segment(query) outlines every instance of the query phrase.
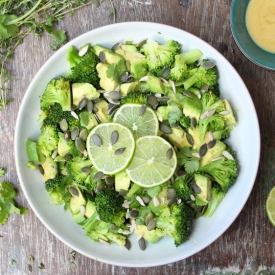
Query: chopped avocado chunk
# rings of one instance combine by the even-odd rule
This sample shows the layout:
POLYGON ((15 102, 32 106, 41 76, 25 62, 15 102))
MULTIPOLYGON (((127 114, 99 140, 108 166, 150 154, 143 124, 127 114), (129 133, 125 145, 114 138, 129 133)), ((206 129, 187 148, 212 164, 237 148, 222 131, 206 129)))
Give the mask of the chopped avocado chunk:
POLYGON ((189 147, 190 145, 188 141, 187 140, 185 131, 181 128, 179 127, 177 128, 172 128, 172 133, 168 135, 168 138, 169 140, 173 145, 179 147, 177 148, 182 148, 187 146, 189 147))
POLYGON ((58 134, 59 138, 58 143, 58 155, 62 157, 63 157, 71 150, 73 146, 73 142, 72 140, 66 141, 65 142, 64 135, 64 134, 60 132, 58 134))
POLYGON ((46 182, 49 179, 53 179, 57 176, 58 170, 58 166, 56 162, 54 161, 52 157, 47 157, 43 163, 42 165, 44 172, 43 177, 46 182))
POLYGON ((123 96, 127 95, 128 93, 135 92, 139 90, 140 82, 136 81, 133 82, 120 84, 120 92, 122 95, 123 96))
POLYGON ((124 170, 115 174, 115 189, 118 193, 121 189, 128 191, 130 184, 130 179, 127 173, 126 174, 126 170, 124 170))
POLYGON ((96 69, 98 73, 100 80, 100 86, 103 90, 108 91, 112 91, 116 89, 116 88, 119 84, 115 81, 114 80, 107 77, 107 73, 108 67, 109 65, 105 63, 98 63, 96 67, 96 69))
POLYGON ((192 98, 190 97, 185 97, 184 100, 183 114, 190 117, 191 118, 196 118, 197 121, 199 121, 202 110, 202 104, 199 98, 197 97, 192 98))
POLYGON ((100 95, 92 84, 88 83, 73 83, 72 85, 72 89, 73 105, 75 106, 79 106, 80 101, 84 98, 90 99, 94 98, 98 98, 100 95))
POLYGON ((134 233, 138 235, 143 234, 143 238, 149 242, 153 244, 159 241, 160 239, 164 234, 161 234, 161 231, 152 230, 150 231, 147 230, 147 226, 145 225, 137 225, 136 229, 135 229, 134 233))
POLYGON ((225 115, 226 119, 226 124, 232 126, 236 126, 236 120, 232 109, 231 106, 227 100, 223 100, 223 103, 224 101, 226 112, 227 110, 229 114, 225 115))
POLYGON ((211 181, 209 178, 199 174, 195 174, 194 177, 196 185, 198 186, 201 192, 196 195, 199 197, 200 197, 200 199, 206 203, 210 200, 211 192, 211 181))
POLYGON ((80 124, 80 125, 84 127, 88 130, 92 129, 94 126, 98 125, 98 123, 96 119, 94 114, 92 113, 87 112, 89 111, 83 111, 79 114, 80 124))
POLYGON ((117 64, 120 60, 125 60, 124 57, 111 50, 106 48, 99 45, 95 45, 94 48, 96 55, 99 56, 101 52, 104 52, 105 56, 105 62, 109 64, 113 64, 113 63, 117 64))
POLYGON ((73 214, 76 214, 80 212, 80 206, 85 206, 86 204, 86 200, 83 195, 81 191, 78 187, 74 185, 73 187, 78 190, 78 196, 72 196, 70 200, 70 207, 73 214))
POLYGON ((153 93, 165 94, 164 93, 164 87, 162 82, 160 78, 150 75, 149 74, 148 79, 146 82, 150 91, 153 93))
POLYGON ((78 212, 80 213, 73 214, 72 217, 74 221, 78 224, 81 224, 84 220, 85 222, 85 217, 81 214, 83 213, 78 212))
POLYGON ((96 113, 99 118, 102 121, 100 122, 106 123, 104 122, 109 122, 110 120, 108 116, 108 103, 104 100, 102 100, 100 101, 96 103, 95 102, 95 107, 96 107, 98 111, 96 113))
POLYGON ((96 212, 96 208, 95 203, 88 199, 86 204, 85 215, 88 218, 92 217, 95 212, 96 212))

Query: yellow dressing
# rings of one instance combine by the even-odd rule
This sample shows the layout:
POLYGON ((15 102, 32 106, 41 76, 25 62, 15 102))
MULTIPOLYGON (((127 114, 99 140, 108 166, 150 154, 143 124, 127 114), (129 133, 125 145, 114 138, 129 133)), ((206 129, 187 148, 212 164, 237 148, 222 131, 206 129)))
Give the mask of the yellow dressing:
POLYGON ((248 5, 246 13, 246 25, 249 33, 251 37, 257 45, 268 52, 275 53, 275 0, 251 0, 248 5))

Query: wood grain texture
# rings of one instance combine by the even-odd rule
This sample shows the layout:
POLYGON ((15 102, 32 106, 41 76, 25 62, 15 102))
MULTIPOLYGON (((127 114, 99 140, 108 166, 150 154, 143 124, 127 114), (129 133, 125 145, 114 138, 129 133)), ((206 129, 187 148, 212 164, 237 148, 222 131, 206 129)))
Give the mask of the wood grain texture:
MULTIPOLYGON (((258 175, 250 197, 240 215, 225 233, 211 245, 190 258, 172 264, 151 268, 128 268, 113 266, 95 261, 77 253, 75 261, 68 253, 72 250, 54 237, 38 219, 30 208, 28 214, 24 216, 12 215, 6 225, 0 227, 0 264, 0 274, 7 275, 44 274, 61 275, 65 274, 122 275, 150 275, 171 274, 175 275, 218 274, 249 274, 251 260, 255 258, 259 264, 258 274, 275 274, 275 253, 274 242, 275 228, 271 226, 266 217, 264 206, 268 192, 274 184, 275 174, 275 92, 275 73, 258 67, 244 57, 234 42, 230 29, 229 16, 231 0, 113 0, 116 10, 116 22, 135 21, 151 21, 170 25, 187 31, 201 38, 210 44, 226 57, 235 68, 243 79, 249 90, 259 117, 262 140, 261 160, 258 175), (45 265, 45 270, 38 269, 41 262, 45 265), (34 262, 29 261, 30 254, 36 258, 34 262), (32 264, 32 272, 29 271, 28 264, 32 264), (11 259, 17 260, 15 264, 10 264, 11 259), (77 267, 72 267, 71 262, 76 262, 77 267)), ((19 107, 26 90, 32 79, 40 68, 53 53, 49 47, 49 38, 46 34, 40 38, 29 35, 17 49, 14 58, 8 65, 13 77, 10 95, 14 100, 4 112, 0 112, 0 167, 4 167, 7 171, 5 180, 13 182, 19 194, 16 200, 20 206, 29 207, 28 203, 20 187, 17 177, 15 168, 13 142, 14 130, 19 107)), ((109 1, 104 0, 99 8, 88 7, 77 12, 72 16, 64 19, 59 26, 67 31, 70 40, 83 33, 101 26, 113 23, 113 18, 109 16, 111 11, 109 1)))

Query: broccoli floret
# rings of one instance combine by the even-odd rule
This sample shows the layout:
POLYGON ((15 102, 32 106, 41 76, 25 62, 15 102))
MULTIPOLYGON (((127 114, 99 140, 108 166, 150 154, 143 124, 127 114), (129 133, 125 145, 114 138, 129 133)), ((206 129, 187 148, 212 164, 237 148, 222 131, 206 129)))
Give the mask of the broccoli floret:
POLYGON ((150 71, 155 72, 153 71, 157 71, 162 68, 171 67, 173 64, 175 59, 175 55, 179 53, 181 48, 180 44, 176 41, 172 40, 168 40, 165 44, 160 45, 158 42, 154 41, 149 41, 148 43, 144 44, 142 48, 141 47, 141 52, 145 54, 147 63, 150 71))
POLYGON ((38 138, 37 141, 37 146, 38 154, 41 162, 45 157, 50 157, 53 151, 57 149, 58 145, 58 138, 59 140, 58 134, 58 130, 56 126, 52 125, 43 125, 41 128, 41 133, 38 138))
POLYGON ((64 176, 60 174, 58 174, 54 179, 50 179, 45 182, 45 188, 49 194, 54 204, 56 204, 56 205, 64 203, 65 201, 64 197, 68 194, 66 187, 68 183, 67 178, 64 176))
POLYGON ((95 191, 97 187, 97 183, 93 182, 93 178, 97 171, 92 167, 92 163, 90 159, 85 160, 81 159, 75 159, 71 161, 68 161, 66 165, 66 169, 68 174, 75 182, 78 185, 83 189, 89 191, 95 191), (88 173, 83 172, 82 168, 89 168, 91 169, 90 173, 86 174, 88 173))
MULTIPOLYGON (((212 176, 225 192, 234 184, 239 172, 237 161, 234 159, 232 160, 225 157, 221 157, 221 158, 211 162, 208 164, 204 166, 199 168, 199 171, 202 172, 206 173, 212 176)), ((228 147, 227 152, 229 149, 228 147)))
POLYGON ((226 192, 221 188, 219 184, 215 183, 212 184, 211 193, 211 199, 208 204, 207 207, 206 211, 204 212, 203 216, 207 217, 211 217, 216 210, 218 206, 222 200, 225 196, 226 192))
POLYGON ((83 46, 84 47, 88 47, 87 51, 83 56, 79 56, 78 51, 72 46, 71 45, 68 49, 67 55, 67 59, 69 62, 70 66, 70 70, 67 77, 70 82, 75 83, 88 83, 92 84, 95 88, 99 88, 99 79, 98 74, 96 69, 96 65, 100 62, 98 57, 95 53, 92 47, 88 44, 83 46))
POLYGON ((183 177, 177 177, 175 181, 171 187, 176 191, 176 197, 181 199, 184 201, 190 201, 190 197, 193 193, 193 191, 190 185, 189 186, 187 182, 192 176, 189 174, 188 174, 183 177))
POLYGON ((173 238, 176 246, 180 245, 184 242, 188 240, 191 234, 192 224, 194 217, 193 209, 189 206, 184 203, 178 204, 173 204, 169 207, 168 205, 163 206, 160 212, 160 214, 157 218, 157 228, 161 229, 168 235, 173 238))
POLYGON ((180 119, 179 122, 182 127, 186 130, 191 127, 191 121, 190 117, 186 116, 183 114, 180 119))
POLYGON ((61 106, 63 111, 70 111, 71 109, 71 97, 70 82, 65 78, 61 76, 61 77, 54 79, 53 79, 48 83, 44 92, 40 98, 40 106, 42 111, 47 110, 48 107, 58 102, 61 106))
MULTIPOLYGON (((26 164, 26 167, 32 170, 38 170, 38 166, 32 161, 28 161, 26 164)), ((1 175, 1 167, 0 169, 0 177, 1 175)))
POLYGON ((100 219, 103 221, 115 224, 117 226, 121 226, 125 221, 125 217, 126 213, 124 207, 123 209, 122 205, 124 201, 123 197, 113 190, 108 189, 104 189, 103 191, 97 193, 97 195, 95 199, 96 208, 100 219))
POLYGON ((131 103, 136 103, 140 104, 144 105, 142 104, 147 104, 147 95, 146 93, 136 92, 132 92, 128 94, 121 99, 121 106, 122 104, 131 103))
POLYGON ((196 49, 183 53, 179 54, 175 56, 175 61, 173 66, 167 78, 177 82, 182 81, 186 78, 188 73, 187 72, 188 69, 187 64, 191 64, 195 62, 203 55, 201 51, 196 49))
POLYGON ((217 81, 217 71, 216 67, 208 69, 206 69, 201 66, 198 67, 190 70, 188 72, 189 76, 190 75, 183 83, 185 89, 187 90, 191 87, 194 86, 198 88, 200 88, 205 84, 209 85, 209 87, 212 87, 216 85, 217 81))

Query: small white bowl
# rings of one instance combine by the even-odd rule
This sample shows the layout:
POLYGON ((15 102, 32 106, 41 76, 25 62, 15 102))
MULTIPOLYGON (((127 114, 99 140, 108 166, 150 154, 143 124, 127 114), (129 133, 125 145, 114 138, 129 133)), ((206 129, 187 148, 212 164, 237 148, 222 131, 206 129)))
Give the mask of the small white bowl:
POLYGON ((197 37, 191 34, 176 28, 160 24, 143 22, 127 22, 107 26, 95 29, 80 36, 70 42, 55 53, 44 65, 39 71, 31 83, 23 99, 18 116, 15 133, 15 155, 17 171, 22 188, 29 203, 37 216, 50 231, 59 239, 76 251, 96 260, 115 265, 133 267, 146 267, 166 264, 184 259, 200 251, 216 240, 233 222, 241 211, 249 196, 257 173, 260 153, 260 138, 258 121, 255 109, 249 93, 241 78, 229 62, 217 51, 208 44, 197 37), (219 72, 219 81, 222 97, 228 99, 235 111, 238 123, 228 142, 236 152, 240 166, 240 173, 235 185, 231 188, 213 216, 209 218, 201 218, 195 221, 194 230, 189 241, 176 248, 170 238, 164 238, 155 245, 150 244, 144 252, 140 250, 134 236, 132 236, 132 247, 130 251, 116 245, 105 246, 94 242, 85 236, 85 232, 73 221, 69 212, 64 212, 62 206, 58 207, 52 204, 44 187, 44 183, 40 173, 29 170, 25 165, 28 159, 25 150, 25 143, 28 138, 36 139, 40 132, 40 128, 37 122, 37 118, 39 114, 39 97, 43 92, 46 85, 51 79, 57 76, 66 74, 69 68, 66 58, 68 45, 79 47, 88 42, 110 47, 116 43, 131 40, 138 42, 146 38, 150 40, 156 40, 162 43, 170 39, 176 40, 180 42, 184 51, 197 48, 203 52, 205 57, 216 62, 219 72))

